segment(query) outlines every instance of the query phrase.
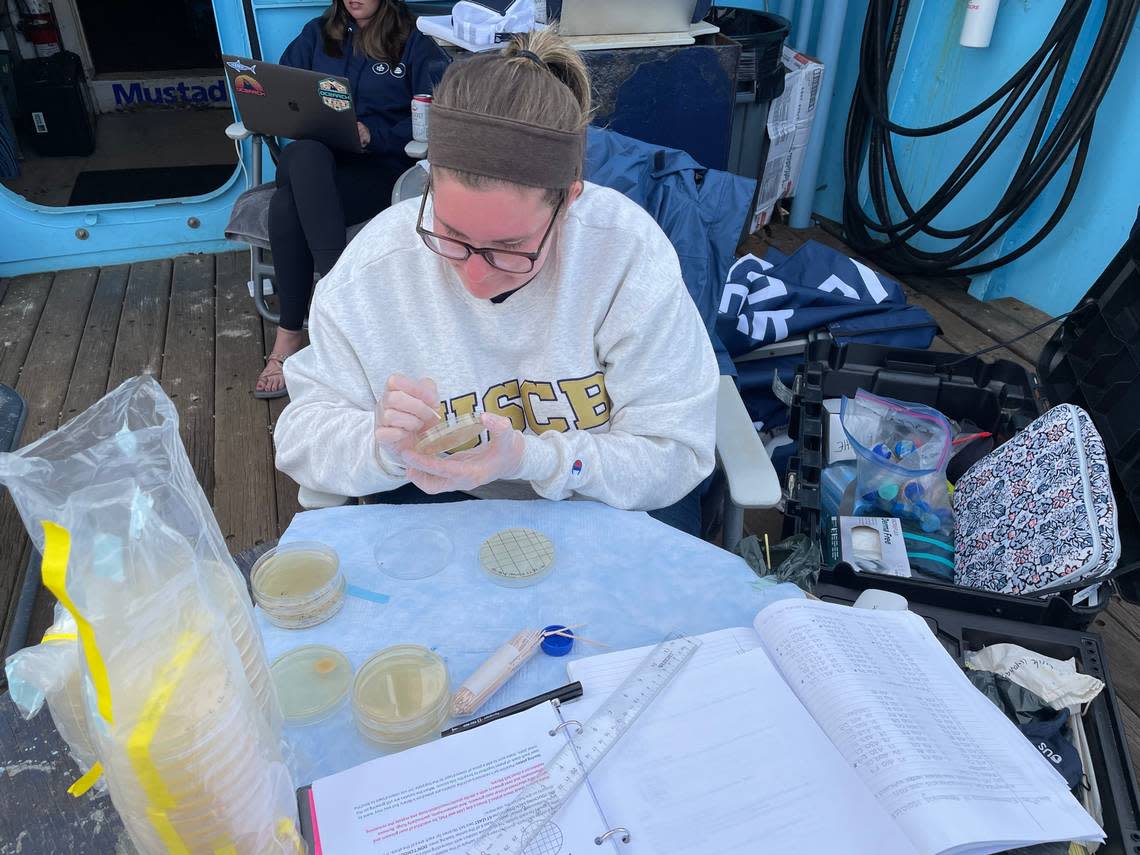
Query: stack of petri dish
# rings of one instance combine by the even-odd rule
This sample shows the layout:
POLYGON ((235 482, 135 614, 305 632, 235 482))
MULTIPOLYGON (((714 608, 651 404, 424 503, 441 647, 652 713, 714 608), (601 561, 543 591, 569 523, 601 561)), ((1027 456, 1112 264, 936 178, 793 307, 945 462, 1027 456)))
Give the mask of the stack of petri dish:
POLYGON ((308 541, 297 541, 281 545, 268 551, 258 559, 251 571, 251 585, 255 601, 272 624, 287 629, 302 629, 316 626, 334 616, 344 604, 346 581, 340 570, 337 552, 327 545, 308 541))
POLYGON ((451 697, 448 671, 443 659, 425 647, 409 644, 387 647, 368 659, 357 672, 352 691, 352 709, 357 728, 364 737, 380 747, 391 750, 399 750, 437 738, 449 716, 451 697))
POLYGON ((203 568, 214 603, 222 610, 256 702, 274 729, 281 723, 281 714, 261 637, 254 621, 247 593, 236 569, 213 562, 207 562, 203 568))
POLYGON ((225 644, 209 633, 210 620, 205 610, 196 616, 186 609, 178 615, 182 629, 197 640, 189 647, 127 649, 111 667, 117 675, 137 674, 137 680, 127 684, 133 691, 118 692, 112 751, 103 752, 114 802, 139 848, 145 852, 168 852, 176 840, 185 852, 276 853, 281 818, 291 817, 289 780, 277 742, 253 702, 252 694, 227 667, 225 644))
POLYGON ((346 705, 353 678, 352 666, 344 653, 332 647, 321 645, 305 645, 282 654, 272 663, 271 670, 286 724, 293 726, 312 725, 330 718, 346 705))

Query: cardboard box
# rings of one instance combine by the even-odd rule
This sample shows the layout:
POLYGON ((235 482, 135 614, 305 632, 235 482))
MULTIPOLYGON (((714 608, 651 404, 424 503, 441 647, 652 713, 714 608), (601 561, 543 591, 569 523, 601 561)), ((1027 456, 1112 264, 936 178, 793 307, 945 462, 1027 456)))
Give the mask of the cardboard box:
POLYGON ((776 205, 782 199, 794 195, 800 174, 815 115, 820 85, 825 68, 818 60, 795 51, 785 45, 782 58, 786 71, 784 92, 770 106, 767 124, 769 151, 761 181, 761 187, 751 231, 755 231, 770 222, 776 205))
POLYGON ((852 461, 856 459, 856 455, 844 430, 840 419, 841 399, 834 398, 824 400, 823 405, 828 415, 825 427, 824 441, 826 450, 826 460, 828 464, 844 461, 852 461))

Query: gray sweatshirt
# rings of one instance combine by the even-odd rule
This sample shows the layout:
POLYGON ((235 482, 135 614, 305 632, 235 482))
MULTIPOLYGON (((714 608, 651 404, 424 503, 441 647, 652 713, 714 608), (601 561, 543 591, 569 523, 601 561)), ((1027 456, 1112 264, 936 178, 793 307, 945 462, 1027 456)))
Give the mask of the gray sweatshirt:
POLYGON ((524 459, 516 480, 492 484, 473 492, 485 498, 591 498, 623 509, 653 509, 673 504, 713 470, 717 368, 707 333, 684 285, 675 249, 649 215, 616 191, 589 184, 568 211, 545 265, 534 280, 499 304, 470 296, 446 261, 428 250, 414 232, 419 200, 410 200, 380 213, 352 242, 331 272, 318 284, 309 314, 310 346, 287 360, 284 371, 291 398, 275 429, 277 467, 305 487, 336 495, 359 496, 395 489, 408 481, 402 464, 377 448, 373 437, 375 404, 392 372, 436 381, 443 415, 490 411, 508 417, 525 435, 524 459))

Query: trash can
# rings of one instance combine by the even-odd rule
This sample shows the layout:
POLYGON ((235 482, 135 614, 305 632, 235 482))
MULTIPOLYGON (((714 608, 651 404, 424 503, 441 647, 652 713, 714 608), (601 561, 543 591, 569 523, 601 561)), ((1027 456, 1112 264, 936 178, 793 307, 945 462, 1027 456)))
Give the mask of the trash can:
POLYGON ((710 21, 720 27, 722 33, 741 44, 742 49, 737 75, 736 105, 734 111, 732 137, 728 169, 736 174, 760 179, 767 153, 768 141, 766 130, 768 111, 771 101, 784 92, 784 68, 781 60, 783 45, 789 31, 790 22, 781 16, 734 7, 714 6, 709 17, 710 21))
POLYGON ((95 114, 80 58, 75 53, 64 51, 52 56, 25 61, 16 66, 16 86, 21 118, 26 125, 31 144, 41 156, 87 156, 95 150, 95 114))

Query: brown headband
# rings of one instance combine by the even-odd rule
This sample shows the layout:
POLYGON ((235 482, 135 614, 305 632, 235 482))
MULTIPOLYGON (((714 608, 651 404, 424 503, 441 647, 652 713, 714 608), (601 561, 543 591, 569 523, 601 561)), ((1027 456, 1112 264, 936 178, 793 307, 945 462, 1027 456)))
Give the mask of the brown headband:
POLYGON ((585 134, 555 130, 524 122, 434 105, 431 109, 428 160, 433 167, 447 168, 527 186, 549 189, 566 189, 581 176, 585 134))

